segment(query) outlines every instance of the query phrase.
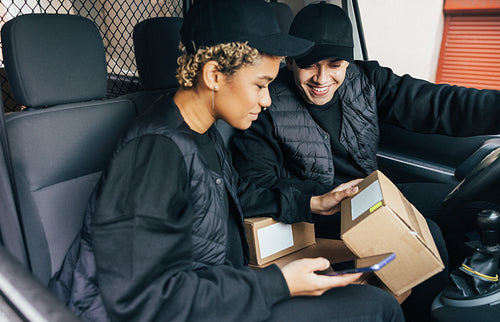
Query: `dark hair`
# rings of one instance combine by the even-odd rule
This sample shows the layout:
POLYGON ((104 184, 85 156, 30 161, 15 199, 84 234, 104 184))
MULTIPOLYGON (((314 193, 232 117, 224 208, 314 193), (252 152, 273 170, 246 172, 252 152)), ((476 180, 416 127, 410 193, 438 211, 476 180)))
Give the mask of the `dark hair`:
POLYGON ((199 48, 195 53, 191 54, 186 52, 181 43, 181 49, 185 53, 177 59, 179 66, 176 73, 177 79, 181 87, 190 88, 196 86, 199 74, 205 64, 209 61, 217 61, 220 72, 226 75, 232 75, 239 69, 244 66, 253 64, 260 59, 261 53, 256 49, 250 46, 247 43, 235 42, 220 44, 212 46, 199 48))

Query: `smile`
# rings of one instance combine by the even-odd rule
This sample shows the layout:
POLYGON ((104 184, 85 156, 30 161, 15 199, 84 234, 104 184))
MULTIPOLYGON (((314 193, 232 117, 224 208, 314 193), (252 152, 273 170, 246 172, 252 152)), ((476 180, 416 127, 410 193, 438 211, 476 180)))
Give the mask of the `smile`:
POLYGON ((324 92, 328 90, 328 87, 312 87, 313 90, 319 92, 324 92))
POLYGON ((313 86, 310 86, 311 91, 313 95, 317 96, 321 96, 325 95, 330 92, 329 91, 331 87, 330 85, 326 86, 317 87, 313 86))

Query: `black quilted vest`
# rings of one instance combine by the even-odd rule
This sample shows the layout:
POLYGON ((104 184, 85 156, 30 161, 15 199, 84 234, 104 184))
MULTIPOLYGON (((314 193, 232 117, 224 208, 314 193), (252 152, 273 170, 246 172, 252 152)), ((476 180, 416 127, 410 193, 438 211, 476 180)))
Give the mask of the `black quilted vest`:
MULTIPOLYGON (((295 176, 302 179, 311 179, 326 185, 332 185, 334 181, 334 167, 329 134, 317 125, 307 109, 303 100, 294 88, 294 81, 285 77, 279 77, 271 84, 270 91, 272 102, 269 110, 274 126, 274 130, 284 155, 286 168, 295 176)), ((378 148, 379 134, 375 89, 366 76, 355 63, 351 63, 348 68, 344 82, 338 89, 342 108, 342 121, 340 137, 341 143, 365 173, 368 174, 377 169, 376 153, 378 148)), ((283 76, 291 75, 289 72, 285 72, 283 76)))
MULTIPOLYGON (((192 231, 193 245, 193 270, 198 270, 208 266, 222 265, 226 259, 227 224, 229 211, 223 201, 226 194, 226 188, 232 198, 241 218, 241 232, 244 226, 242 212, 237 196, 237 183, 231 166, 228 161, 230 159, 225 148, 222 137, 213 125, 208 131, 214 142, 219 159, 224 161, 221 165, 223 177, 211 170, 198 153, 198 148, 190 130, 169 96, 165 96, 162 100, 144 115, 142 121, 134 130, 130 131, 123 141, 123 146, 130 140, 143 135, 161 135, 169 138, 175 142, 183 155, 187 171, 190 193, 193 202, 194 216, 192 231)), ((248 247, 245 243, 244 252, 246 262, 248 258, 248 247)), ((245 238, 241 238, 244 243, 245 238)))

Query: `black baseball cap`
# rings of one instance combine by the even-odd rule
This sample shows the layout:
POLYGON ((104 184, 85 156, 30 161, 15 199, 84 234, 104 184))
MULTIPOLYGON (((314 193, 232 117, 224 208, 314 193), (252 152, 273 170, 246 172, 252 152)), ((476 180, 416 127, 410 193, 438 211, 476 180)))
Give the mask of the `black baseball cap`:
POLYGON ((233 42, 247 42, 250 46, 268 54, 279 56, 299 56, 311 49, 313 43, 281 32, 277 19, 268 3, 263 0, 197 0, 185 16, 181 30, 181 40, 188 53, 193 53, 202 46, 212 46, 217 44, 233 42))
POLYGON ((351 21, 343 9, 336 5, 330 4, 323 1, 321 2, 308 5, 298 12, 293 21, 290 27, 289 34, 298 37, 312 41, 315 43, 312 50, 304 55, 298 55, 292 56, 299 67, 303 68, 325 59, 341 59, 349 61, 353 61, 353 49, 354 47, 351 21))

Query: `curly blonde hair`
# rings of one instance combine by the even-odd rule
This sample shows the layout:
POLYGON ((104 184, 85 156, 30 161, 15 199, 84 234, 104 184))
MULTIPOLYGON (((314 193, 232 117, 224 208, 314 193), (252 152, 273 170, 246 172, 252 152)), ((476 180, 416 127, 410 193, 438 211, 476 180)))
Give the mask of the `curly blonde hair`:
POLYGON ((260 59, 261 55, 259 51, 245 43, 235 42, 220 44, 208 47, 201 47, 193 54, 186 53, 183 44, 179 46, 184 53, 177 60, 179 67, 177 68, 176 77, 181 87, 190 88, 196 86, 198 80, 198 76, 204 65, 209 61, 216 61, 219 66, 219 71, 225 75, 232 75, 241 67, 252 64, 260 59))

